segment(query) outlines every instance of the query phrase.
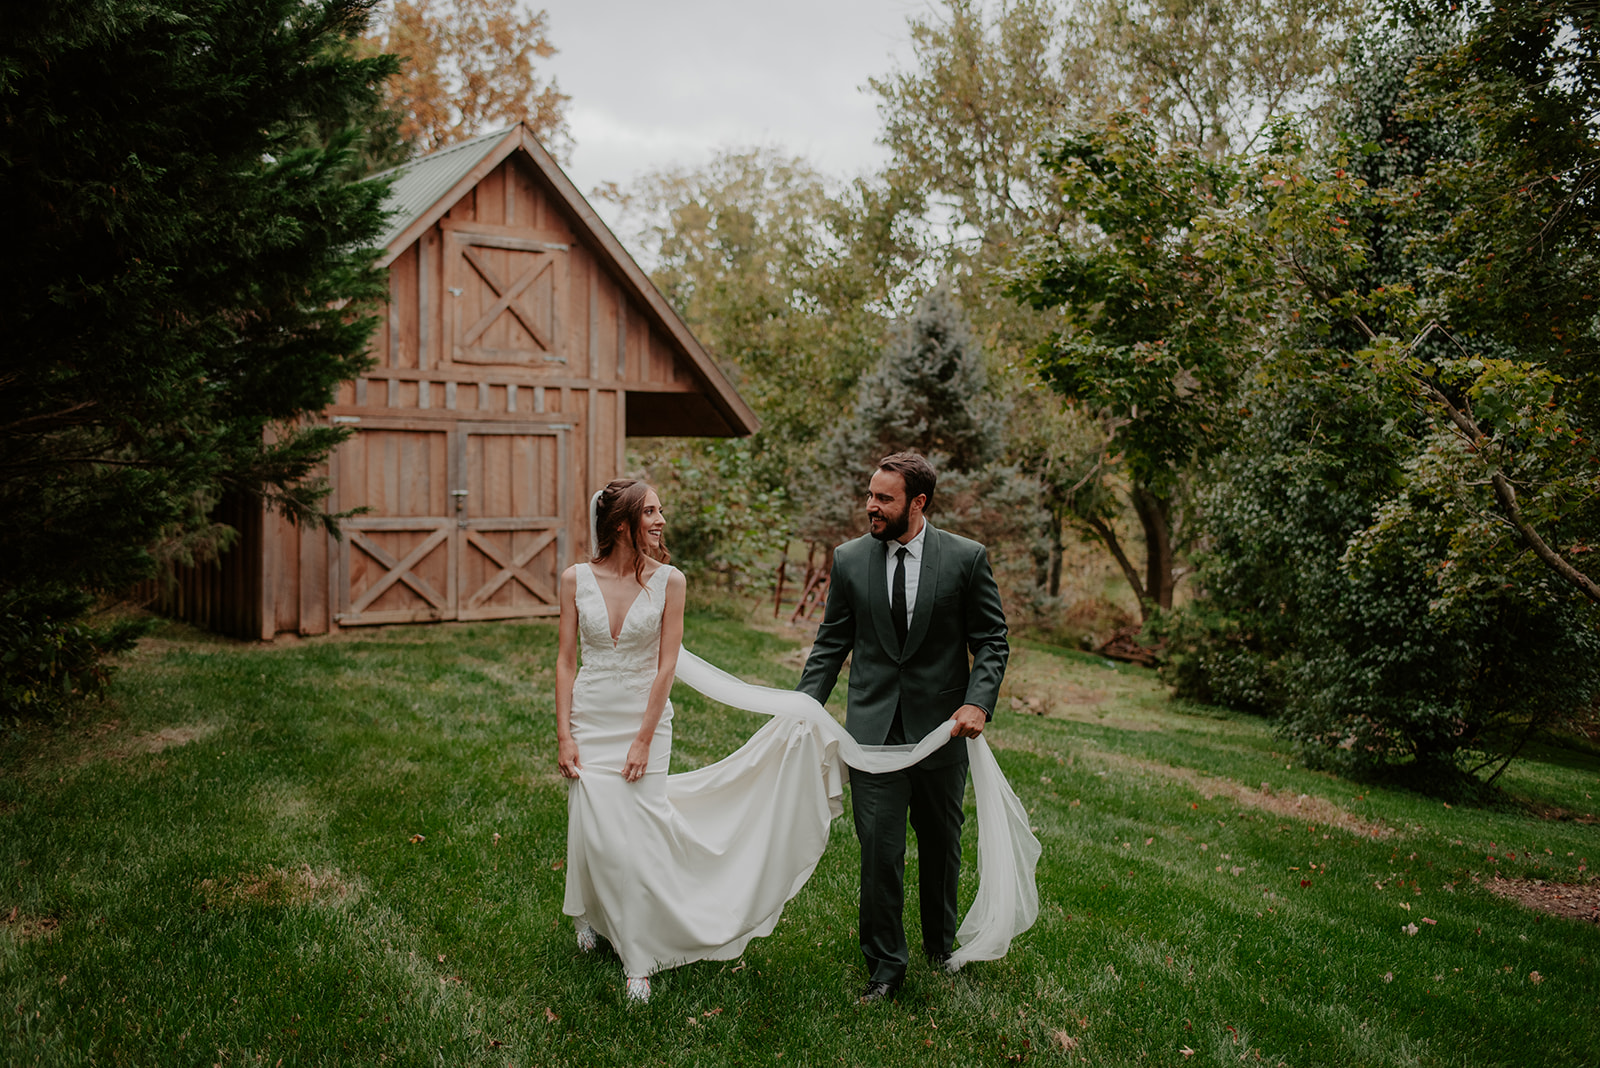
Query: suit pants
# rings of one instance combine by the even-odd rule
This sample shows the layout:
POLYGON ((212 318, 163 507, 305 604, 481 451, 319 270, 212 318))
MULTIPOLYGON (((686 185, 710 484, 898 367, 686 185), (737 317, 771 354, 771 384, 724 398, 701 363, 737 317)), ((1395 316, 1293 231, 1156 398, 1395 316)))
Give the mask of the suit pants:
MULTIPOLYGON (((869 971, 869 981, 899 985, 905 978, 909 955, 902 917, 904 898, 903 878, 907 819, 916 835, 918 851, 918 882, 923 948, 930 956, 952 951, 957 927, 957 886, 961 863, 961 835, 967 764, 963 761, 932 769, 920 765, 887 774, 871 774, 851 769, 852 813, 861 851, 860 945, 869 971)), ((886 744, 900 744, 898 714, 886 744)))

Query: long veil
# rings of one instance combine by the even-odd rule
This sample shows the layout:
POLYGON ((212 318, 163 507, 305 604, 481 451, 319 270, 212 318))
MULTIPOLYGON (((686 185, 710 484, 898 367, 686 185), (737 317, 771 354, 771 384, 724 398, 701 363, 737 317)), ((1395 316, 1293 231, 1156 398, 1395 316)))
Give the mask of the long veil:
MULTIPOLYGON (((985 738, 966 739, 978 821, 978 887, 975 899, 957 931, 959 945, 948 965, 953 970, 972 960, 996 960, 1006 953, 1013 938, 1027 930, 1037 918, 1038 906, 1035 872, 1041 848, 1030 827, 1026 811, 1003 774, 985 738)), ((876 774, 909 767, 953 740, 949 720, 912 746, 864 746, 856 742, 812 696, 798 691, 769 688, 746 683, 683 648, 678 659, 676 678, 708 698, 745 711, 804 722, 823 737, 831 768, 825 768, 832 810, 836 815, 842 806, 843 765, 876 774)))

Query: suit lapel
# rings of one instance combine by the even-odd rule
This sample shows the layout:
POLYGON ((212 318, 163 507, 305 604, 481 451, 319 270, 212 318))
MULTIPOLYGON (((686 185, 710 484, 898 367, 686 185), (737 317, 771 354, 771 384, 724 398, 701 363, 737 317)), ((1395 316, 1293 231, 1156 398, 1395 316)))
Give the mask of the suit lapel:
POLYGON ((916 601, 913 609, 905 646, 899 659, 903 662, 914 654, 927 634, 939 585, 940 544, 939 531, 928 525, 924 534, 922 559, 920 563, 916 601))
POLYGON ((884 543, 874 541, 868 548, 868 571, 866 593, 871 606, 871 615, 880 644, 891 658, 898 658, 899 642, 893 623, 888 593, 884 543))

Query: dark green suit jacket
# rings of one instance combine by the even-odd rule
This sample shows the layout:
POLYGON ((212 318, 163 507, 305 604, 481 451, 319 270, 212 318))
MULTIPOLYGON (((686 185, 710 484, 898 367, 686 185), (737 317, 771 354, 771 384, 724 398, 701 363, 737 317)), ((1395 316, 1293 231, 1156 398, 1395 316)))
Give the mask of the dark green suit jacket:
MULTIPOLYGON (((980 706, 992 718, 1009 654, 1005 616, 984 545, 928 525, 917 591, 904 650, 900 650, 890 610, 885 544, 866 535, 839 546, 835 552, 824 618, 797 688, 826 703, 847 655, 851 657, 846 729, 860 744, 883 745, 898 706, 908 742, 918 741, 965 704, 980 706)), ((949 745, 924 763, 933 766, 966 761, 965 745, 949 745)))

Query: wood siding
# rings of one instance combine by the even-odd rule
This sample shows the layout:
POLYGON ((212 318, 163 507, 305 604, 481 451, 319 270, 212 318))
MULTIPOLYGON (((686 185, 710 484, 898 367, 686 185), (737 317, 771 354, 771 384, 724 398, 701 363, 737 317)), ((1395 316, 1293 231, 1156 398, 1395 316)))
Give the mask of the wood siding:
POLYGON ((213 517, 240 532, 235 544, 216 560, 193 566, 176 566, 169 576, 138 585, 132 593, 134 599, 148 604, 153 610, 233 637, 258 638, 263 631, 259 608, 263 577, 260 565, 264 510, 260 503, 241 496, 228 496, 213 510, 213 517))

